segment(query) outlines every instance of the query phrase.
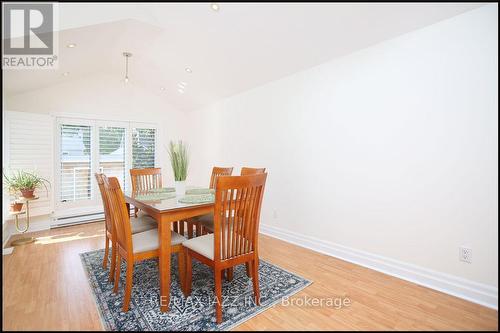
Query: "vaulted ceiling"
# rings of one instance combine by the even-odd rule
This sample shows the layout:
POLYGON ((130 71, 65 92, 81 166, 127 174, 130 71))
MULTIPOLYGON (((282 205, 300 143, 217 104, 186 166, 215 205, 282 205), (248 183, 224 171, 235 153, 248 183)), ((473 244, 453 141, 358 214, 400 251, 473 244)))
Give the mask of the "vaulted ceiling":
POLYGON ((165 98, 172 105, 181 110, 190 110, 210 104, 220 99, 249 89, 321 63, 473 9, 482 5, 465 3, 361 4, 293 3, 289 4, 241 3, 220 3, 218 12, 208 3, 185 4, 137 3, 116 4, 80 3, 61 3, 59 7, 59 70, 4 70, 3 91, 8 96, 103 72, 116 76, 116 86, 122 86, 126 62, 121 52, 127 51, 133 53, 129 63, 130 80, 165 98), (186 82, 183 93, 179 93, 178 82, 186 82), (70 43, 77 44, 73 49, 66 46, 70 43), (185 71, 190 67, 191 73, 185 71))

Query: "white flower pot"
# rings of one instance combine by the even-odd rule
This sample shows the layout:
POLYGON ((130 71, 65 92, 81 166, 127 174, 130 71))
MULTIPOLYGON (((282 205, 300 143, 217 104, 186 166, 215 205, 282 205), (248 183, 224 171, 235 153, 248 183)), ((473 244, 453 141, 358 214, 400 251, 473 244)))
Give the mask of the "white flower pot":
POLYGON ((175 191, 177 196, 181 196, 185 195, 186 189, 186 182, 184 181, 175 181, 175 191))

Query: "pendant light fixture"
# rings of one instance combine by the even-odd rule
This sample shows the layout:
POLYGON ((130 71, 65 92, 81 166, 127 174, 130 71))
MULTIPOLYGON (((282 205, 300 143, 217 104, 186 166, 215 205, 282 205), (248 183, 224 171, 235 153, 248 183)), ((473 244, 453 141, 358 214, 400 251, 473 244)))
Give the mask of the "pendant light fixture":
POLYGON ((128 52, 123 52, 123 55, 126 59, 126 66, 124 82, 127 83, 129 82, 128 71, 128 61, 129 59, 132 55, 132 53, 128 52))

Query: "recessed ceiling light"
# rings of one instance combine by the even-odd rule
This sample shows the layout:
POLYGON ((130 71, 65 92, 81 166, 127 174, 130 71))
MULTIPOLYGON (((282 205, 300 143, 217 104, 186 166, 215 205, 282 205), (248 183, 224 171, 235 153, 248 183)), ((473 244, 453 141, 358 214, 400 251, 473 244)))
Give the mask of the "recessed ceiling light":
POLYGON ((75 48, 76 46, 76 44, 74 43, 70 43, 66 45, 68 48, 75 48))
POLYGON ((187 83, 183 81, 179 82, 179 84, 183 86, 187 86, 187 83))
POLYGON ((211 7, 212 10, 217 12, 218 10, 219 12, 219 5, 217 3, 213 3, 212 2, 211 7))
POLYGON ((192 69, 188 67, 186 67, 185 70, 187 73, 192 73, 192 69))
POLYGON ((165 87, 160 87, 161 92, 162 91, 165 91, 165 87))
POLYGON ((184 82, 180 82, 176 85, 180 88, 183 89, 185 88, 187 84, 184 82))
POLYGON ((64 71, 63 76, 68 76, 69 74, 69 72, 65 72, 64 71))
POLYGON ((182 89, 178 89, 178 92, 182 94, 184 93, 184 90, 182 89))

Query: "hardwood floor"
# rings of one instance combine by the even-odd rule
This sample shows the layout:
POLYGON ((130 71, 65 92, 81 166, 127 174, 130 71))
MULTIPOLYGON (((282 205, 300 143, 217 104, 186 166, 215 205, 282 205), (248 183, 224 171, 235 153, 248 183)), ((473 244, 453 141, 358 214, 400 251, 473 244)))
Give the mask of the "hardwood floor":
MULTIPOLYGON (((339 309, 328 307, 300 306, 296 305, 288 306, 279 305, 267 310, 239 326, 236 330, 455 330, 498 330, 498 312, 460 299, 359 266, 286 243, 268 236, 261 236, 260 247, 260 257, 309 279, 313 280, 313 284, 292 297, 291 299, 345 297, 352 301, 349 306, 339 309)), ((17 247, 11 255, 3 256, 3 330, 102 330, 99 315, 78 254, 103 247, 104 223, 94 223, 85 225, 58 229, 36 233, 40 240, 34 244, 17 247)))

